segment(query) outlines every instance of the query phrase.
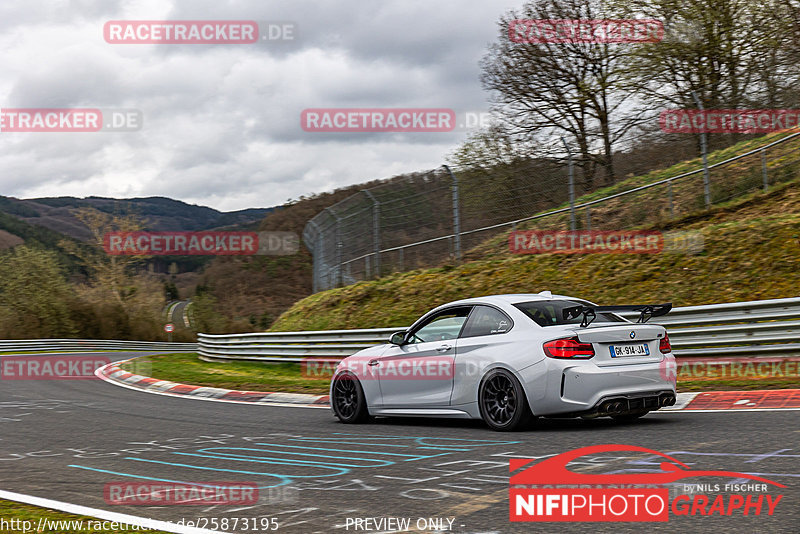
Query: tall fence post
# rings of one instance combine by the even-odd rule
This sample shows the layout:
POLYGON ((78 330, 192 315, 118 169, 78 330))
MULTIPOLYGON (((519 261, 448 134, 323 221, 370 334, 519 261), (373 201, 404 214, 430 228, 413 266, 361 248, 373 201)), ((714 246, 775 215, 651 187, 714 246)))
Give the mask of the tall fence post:
POLYGON ((342 246, 340 230, 340 217, 329 207, 324 209, 336 220, 335 235, 335 258, 336 266, 334 276, 334 283, 337 287, 342 285, 342 246))
POLYGON ((768 191, 768 183, 767 164, 766 157, 764 148, 760 151, 762 171, 763 185, 763 189, 765 193, 768 191))
POLYGON ((456 262, 460 262, 461 258, 461 245, 460 224, 459 201, 459 186, 457 177, 455 175, 447 165, 443 165, 443 166, 451 176, 452 182, 453 223, 454 231, 454 254, 456 262))
MULTIPOLYGON (((380 203, 376 197, 368 190, 364 188, 363 192, 373 201, 373 248, 375 275, 377 279, 381 276, 380 259, 380 203)), ((369 278, 369 273, 366 277, 369 278)))
POLYGON ((561 140, 568 154, 568 181, 569 193, 570 215, 570 230, 575 232, 576 228, 575 203, 574 174, 572 152, 563 136, 561 136, 561 140))
POLYGON ((312 266, 313 286, 313 290, 315 293, 321 290, 321 276, 323 256, 322 247, 322 236, 320 232, 315 243, 315 252, 312 266))
POLYGON ((322 241, 322 233, 320 228, 312 218, 308 223, 310 225, 314 228, 316 237, 313 243, 312 258, 312 293, 317 293, 320 289, 320 269, 322 261, 322 254, 320 245, 322 241))
MULTIPOLYGON (((703 167, 704 187, 704 195, 705 207, 709 208, 711 204, 710 191, 710 181, 707 154, 707 140, 705 132, 701 132, 701 151, 703 167)), ((696 92, 692 91, 691 94, 700 112, 704 110, 702 104, 697 96, 696 92)))
POLYGON ((672 182, 671 179, 668 183, 668 196, 669 200, 670 218, 674 218, 674 204, 673 189, 672 182))

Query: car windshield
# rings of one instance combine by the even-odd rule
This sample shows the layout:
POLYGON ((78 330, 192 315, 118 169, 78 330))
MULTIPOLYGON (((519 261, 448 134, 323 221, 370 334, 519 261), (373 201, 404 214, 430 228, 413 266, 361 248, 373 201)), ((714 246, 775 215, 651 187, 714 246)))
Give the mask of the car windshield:
MULTIPOLYGON (((539 325, 543 327, 570 324, 580 324, 582 320, 582 315, 569 319, 564 319, 563 309, 580 305, 590 305, 588 302, 575 300, 543 300, 541 301, 533 301, 515 304, 515 307, 519 309, 539 325)), ((597 315, 596 322, 624 322, 624 319, 617 315, 612 313, 601 313, 597 315)))

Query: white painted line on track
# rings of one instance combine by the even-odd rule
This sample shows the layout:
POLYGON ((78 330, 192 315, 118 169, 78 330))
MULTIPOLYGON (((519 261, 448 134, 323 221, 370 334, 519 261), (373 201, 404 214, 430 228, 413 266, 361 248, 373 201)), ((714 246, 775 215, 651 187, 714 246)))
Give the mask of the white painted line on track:
POLYGON ((661 408, 661 410, 666 411, 679 411, 684 409, 700 392, 690 392, 688 393, 677 393, 676 397, 676 401, 674 405, 666 408, 661 408))
MULTIPOLYGON (((0 498, 78 515, 89 516, 107 521, 121 523, 157 530, 182 534, 228 534, 223 532, 186 526, 166 521, 157 520, 99 509, 43 498, 7 491, 0 490, 0 498)), ((60 520, 51 520, 57 522, 60 520)))
POLYGON ((789 411, 800 411, 800 407, 796 408, 757 408, 735 409, 685 409, 681 410, 665 411, 660 410, 651 412, 647 415, 658 414, 676 414, 699 413, 716 413, 727 412, 731 413, 740 412, 759 412, 782 411, 784 412, 789 411))

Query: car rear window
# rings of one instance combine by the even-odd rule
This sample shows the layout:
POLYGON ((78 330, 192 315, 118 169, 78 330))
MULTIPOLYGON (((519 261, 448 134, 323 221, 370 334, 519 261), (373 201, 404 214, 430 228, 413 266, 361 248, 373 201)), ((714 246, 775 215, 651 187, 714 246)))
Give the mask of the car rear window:
MULTIPOLYGON (((570 300, 550 300, 546 301, 533 301, 515 304, 515 307, 519 309, 540 326, 544 327, 569 324, 580 324, 582 320, 582 315, 568 320, 564 320, 563 311, 566 308, 573 307, 579 305, 589 305, 589 303, 584 301, 570 300)), ((625 320, 616 314, 610 313, 601 313, 597 315, 596 322, 624 322, 625 320)))

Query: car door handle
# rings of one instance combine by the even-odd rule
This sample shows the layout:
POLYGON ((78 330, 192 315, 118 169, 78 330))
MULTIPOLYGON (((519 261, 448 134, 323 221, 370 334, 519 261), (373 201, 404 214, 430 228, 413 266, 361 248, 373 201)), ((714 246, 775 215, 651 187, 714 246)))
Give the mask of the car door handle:
POLYGON ((379 361, 376 359, 372 359, 374 360, 370 360, 368 363, 369 366, 375 366, 379 364, 379 361))
POLYGON ((452 347, 451 345, 445 344, 435 349, 439 352, 445 352, 451 349, 452 347))

